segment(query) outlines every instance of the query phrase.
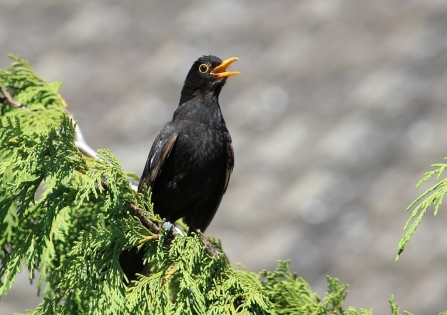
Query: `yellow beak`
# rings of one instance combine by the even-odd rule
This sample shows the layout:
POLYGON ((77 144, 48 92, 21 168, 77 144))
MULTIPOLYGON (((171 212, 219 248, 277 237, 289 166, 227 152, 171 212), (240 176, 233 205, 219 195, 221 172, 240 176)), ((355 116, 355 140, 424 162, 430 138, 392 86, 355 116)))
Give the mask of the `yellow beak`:
POLYGON ((210 72, 210 74, 215 76, 220 79, 221 78, 223 78, 239 74, 240 72, 235 71, 229 72, 225 71, 232 63, 240 59, 236 57, 232 57, 225 60, 219 65, 210 72))

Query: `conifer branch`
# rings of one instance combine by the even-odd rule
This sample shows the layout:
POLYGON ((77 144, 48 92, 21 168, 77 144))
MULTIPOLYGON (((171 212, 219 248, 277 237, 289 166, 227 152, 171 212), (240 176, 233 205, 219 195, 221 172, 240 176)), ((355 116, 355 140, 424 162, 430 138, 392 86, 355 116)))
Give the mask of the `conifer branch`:
POLYGON ((134 216, 136 216, 145 227, 153 233, 156 234, 160 234, 160 229, 157 224, 156 224, 147 217, 143 211, 134 204, 129 202, 128 206, 134 216))
POLYGON ((0 85, 0 90, 3 95, 3 97, 0 96, 0 102, 5 102, 9 105, 15 108, 19 108, 24 106, 21 104, 13 98, 9 92, 5 87, 0 85))
MULTIPOLYGON (((96 159, 98 158, 96 151, 91 148, 85 140, 79 124, 75 124, 75 133, 74 137, 76 146, 84 156, 96 159)), ((146 216, 144 212, 133 203, 129 203, 128 206, 132 214, 137 217, 144 226, 153 233, 158 234, 161 232, 158 226, 146 216)), ((23 104, 19 103, 8 91, 6 88, 0 85, 0 90, 4 96, 0 101, 6 101, 6 103, 14 108, 27 108, 23 104)), ((75 121, 73 114, 64 106, 64 110, 71 119, 74 124, 75 121)), ((108 187, 107 184, 102 180, 102 185, 107 191, 108 187)), ((134 189, 136 187, 132 186, 134 189)))
MULTIPOLYGON (((130 202, 126 204, 132 214, 138 218, 142 224, 144 226, 150 231, 155 234, 160 234, 161 232, 159 226, 155 223, 149 218, 146 215, 143 210, 133 203, 130 202)), ((109 187, 105 181, 101 179, 101 184, 102 188, 106 191, 109 191, 109 187)))
MULTIPOLYGON (((85 156, 97 159, 96 151, 91 148, 85 140, 79 124, 76 124, 75 131, 75 143, 77 147, 85 156)), ((4 102, 10 106, 14 108, 22 108, 20 107, 26 108, 26 106, 20 103, 16 100, 14 98, 5 87, 0 85, 0 90, 3 95, 3 97, 0 96, 0 102, 4 102)), ((74 123, 76 121, 70 111, 64 106, 64 110, 74 123)))
MULTIPOLYGON (((84 156, 96 159, 98 158, 96 151, 90 147, 83 136, 83 134, 79 125, 80 124, 76 124, 75 131, 75 144, 76 146, 81 152, 84 156)), ((71 118, 73 122, 75 121, 74 117, 70 111, 65 107, 65 111, 70 118, 71 118)))
MULTIPOLYGON (((407 211, 413 209, 411 214, 404 227, 405 233, 398 245, 398 253, 395 260, 398 261, 405 248, 405 247, 418 227, 422 219, 430 207, 434 206, 434 215, 437 215, 439 209, 443 202, 444 198, 447 194, 447 178, 440 179, 442 175, 447 168, 447 163, 438 163, 431 166, 437 168, 432 171, 426 172, 424 177, 416 184, 416 188, 420 186, 423 183, 428 181, 433 178, 436 180, 436 183, 424 192, 407 207, 407 211)), ((447 158, 443 159, 447 161, 447 158)))

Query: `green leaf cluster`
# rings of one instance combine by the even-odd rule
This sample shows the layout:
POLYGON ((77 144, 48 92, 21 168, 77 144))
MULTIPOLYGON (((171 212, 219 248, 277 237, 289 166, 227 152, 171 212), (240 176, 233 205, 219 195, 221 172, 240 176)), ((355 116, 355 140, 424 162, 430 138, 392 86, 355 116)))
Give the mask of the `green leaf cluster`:
POLYGON ((424 192, 406 208, 408 210, 413 209, 410 217, 407 221, 403 230, 407 230, 398 245, 398 253, 396 258, 396 262, 404 250, 406 245, 416 230, 427 211, 433 204, 434 208, 434 215, 437 215, 439 209, 447 192, 447 178, 440 179, 443 173, 447 168, 447 164, 443 163, 438 163, 431 166, 437 168, 432 171, 426 172, 424 177, 417 183, 416 187, 417 187, 433 178, 437 181, 437 182, 424 192))
MULTIPOLYGON (((31 279, 38 280, 38 293, 44 296, 39 306, 28 314, 315 314, 319 315, 332 314, 361 315, 372 314, 371 310, 343 308, 348 286, 339 284, 338 280, 328 277, 328 290, 325 297, 318 296, 305 280, 291 273, 288 261, 279 261, 277 270, 254 273, 243 268, 237 269, 232 268, 218 240, 210 239, 220 253, 210 253, 201 235, 186 236, 174 235, 172 229, 161 227, 160 232, 149 231, 132 213, 129 204, 138 207, 151 221, 162 225, 159 217, 153 214, 148 191, 142 194, 133 190, 128 181, 136 176, 123 171, 116 157, 109 150, 98 150, 98 159, 85 158, 75 145, 76 124, 66 112, 64 101, 57 91, 61 83, 47 83, 34 73, 28 62, 16 56, 10 56, 13 61, 11 69, 0 69, 0 85, 20 103, 22 107, 11 107, 4 92, 0 94, 0 296, 5 295, 14 283, 15 277, 24 264, 31 279), (136 248, 143 252, 148 272, 129 284, 118 261, 122 251, 136 248)), ((390 300, 393 315, 399 315, 399 308, 390 300)))

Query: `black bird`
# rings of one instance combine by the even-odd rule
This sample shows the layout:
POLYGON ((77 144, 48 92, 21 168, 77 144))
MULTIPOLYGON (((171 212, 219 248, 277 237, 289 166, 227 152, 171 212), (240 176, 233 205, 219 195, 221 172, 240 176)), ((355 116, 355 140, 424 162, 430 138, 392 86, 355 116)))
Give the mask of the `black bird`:
MULTIPOLYGON (((231 138, 226 126, 218 101, 220 92, 228 77, 239 74, 239 72, 227 72, 227 67, 238 59, 234 57, 223 61, 217 57, 211 55, 202 57, 194 62, 186 78, 181 94, 179 105, 172 118, 162 129, 156 138, 152 146, 138 188, 140 192, 145 184, 151 188, 154 212, 163 218, 173 223, 182 217, 189 228, 188 235, 197 230, 204 232, 215 215, 227 187, 234 164, 234 156, 231 138)), ((142 253, 135 253, 135 258, 121 256, 120 260, 124 271, 129 279, 135 279, 135 272, 140 272, 141 258, 142 253)))

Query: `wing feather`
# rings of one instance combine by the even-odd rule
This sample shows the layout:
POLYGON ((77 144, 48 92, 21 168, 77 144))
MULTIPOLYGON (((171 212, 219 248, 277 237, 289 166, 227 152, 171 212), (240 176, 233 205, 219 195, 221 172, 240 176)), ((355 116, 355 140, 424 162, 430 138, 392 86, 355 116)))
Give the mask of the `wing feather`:
POLYGON ((234 150, 231 141, 228 141, 227 144, 227 163, 225 180, 224 189, 222 195, 226 192, 230 178, 232 172, 234 167, 234 150))
POLYGON ((138 189, 140 192, 144 184, 151 188, 155 182, 161 171, 166 160, 173 148, 178 136, 178 133, 174 133, 165 140, 162 139, 161 134, 158 135, 151 149, 148 157, 146 163, 143 173, 141 177, 138 189))

